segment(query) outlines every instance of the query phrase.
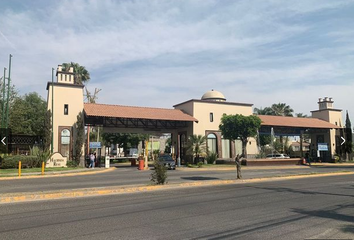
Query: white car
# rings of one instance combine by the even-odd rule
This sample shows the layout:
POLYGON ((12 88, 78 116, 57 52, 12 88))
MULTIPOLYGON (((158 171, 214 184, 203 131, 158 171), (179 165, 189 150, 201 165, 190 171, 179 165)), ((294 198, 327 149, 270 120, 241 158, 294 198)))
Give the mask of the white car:
POLYGON ((265 157, 268 159, 289 159, 290 157, 286 154, 270 154, 265 157))

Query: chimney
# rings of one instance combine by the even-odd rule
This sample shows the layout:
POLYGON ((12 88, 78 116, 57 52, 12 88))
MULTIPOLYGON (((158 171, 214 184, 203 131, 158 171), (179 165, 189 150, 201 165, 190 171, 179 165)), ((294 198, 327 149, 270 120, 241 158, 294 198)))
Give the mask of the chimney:
POLYGON ((319 106, 319 110, 321 110, 332 109, 333 107, 333 98, 325 97, 324 96, 323 101, 320 97, 319 99, 319 103, 318 101, 319 106))

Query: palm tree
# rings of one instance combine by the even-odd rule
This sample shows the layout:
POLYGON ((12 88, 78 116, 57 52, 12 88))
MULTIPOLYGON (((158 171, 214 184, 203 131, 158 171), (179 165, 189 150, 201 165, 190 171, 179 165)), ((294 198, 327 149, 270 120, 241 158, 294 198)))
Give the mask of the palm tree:
POLYGON ((206 137, 201 135, 199 135, 193 134, 195 135, 191 135, 188 139, 187 146, 187 152, 191 153, 195 158, 194 159, 198 161, 200 155, 206 152, 206 137))
POLYGON ((86 83, 90 79, 90 75, 89 73, 84 66, 81 66, 77 63, 71 62, 69 63, 63 63, 62 66, 62 71, 66 72, 70 70, 68 69, 71 67, 73 67, 74 73, 75 74, 74 79, 75 84, 82 84, 86 83))
POLYGON ((305 114, 301 113, 296 113, 295 116, 299 118, 308 118, 309 116, 305 114))
POLYGON ((285 104, 286 103, 277 103, 279 104, 274 104, 270 107, 272 111, 273 114, 269 114, 271 115, 282 116, 293 116, 293 114, 292 114, 294 111, 290 106, 285 104))
POLYGON ((273 113, 271 108, 270 107, 266 107, 264 108, 254 108, 254 113, 258 115, 274 115, 271 113, 273 113))

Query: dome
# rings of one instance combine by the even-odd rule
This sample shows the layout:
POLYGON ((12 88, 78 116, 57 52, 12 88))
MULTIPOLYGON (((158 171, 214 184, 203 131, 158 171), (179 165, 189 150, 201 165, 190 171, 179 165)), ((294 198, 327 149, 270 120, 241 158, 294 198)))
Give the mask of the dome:
POLYGON ((212 90, 207 92, 202 96, 201 100, 220 101, 226 101, 226 99, 224 95, 220 92, 218 91, 212 90))

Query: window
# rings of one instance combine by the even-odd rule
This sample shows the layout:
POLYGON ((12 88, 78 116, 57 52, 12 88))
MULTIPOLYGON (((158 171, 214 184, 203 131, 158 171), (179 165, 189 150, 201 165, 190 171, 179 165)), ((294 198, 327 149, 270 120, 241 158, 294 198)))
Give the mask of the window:
POLYGON ((230 149, 231 151, 230 146, 230 140, 228 139, 222 139, 222 158, 230 158, 231 155, 230 152, 231 154, 230 149))
POLYGON ((71 134, 70 130, 66 129, 63 129, 61 132, 61 141, 60 152, 63 156, 68 157, 69 157, 70 151, 71 134))
POLYGON ((217 139, 215 134, 208 134, 207 139, 207 143, 208 151, 213 153, 217 153, 217 139))
POLYGON ((68 115, 68 104, 64 104, 64 115, 68 115))
POLYGON ((210 113, 210 122, 213 122, 213 113, 210 113))

